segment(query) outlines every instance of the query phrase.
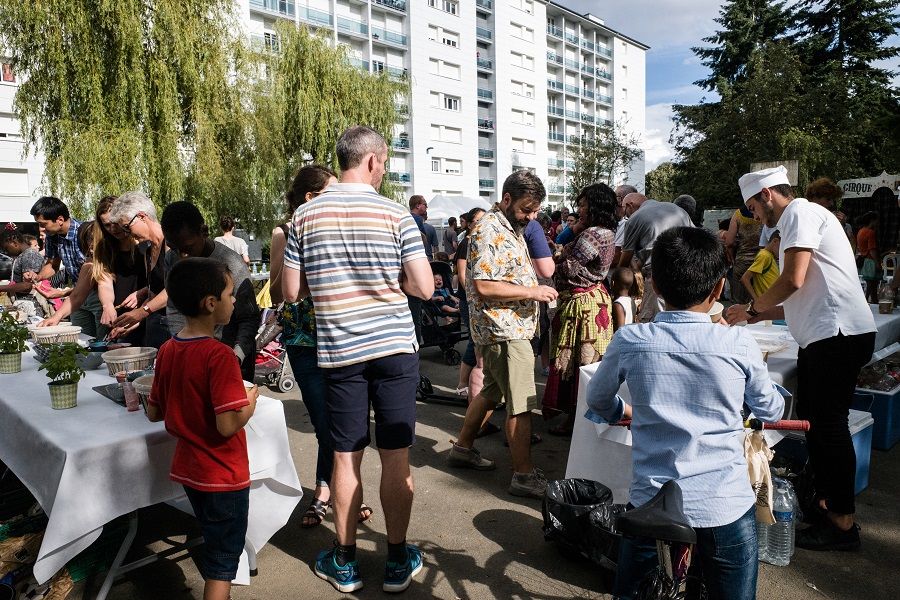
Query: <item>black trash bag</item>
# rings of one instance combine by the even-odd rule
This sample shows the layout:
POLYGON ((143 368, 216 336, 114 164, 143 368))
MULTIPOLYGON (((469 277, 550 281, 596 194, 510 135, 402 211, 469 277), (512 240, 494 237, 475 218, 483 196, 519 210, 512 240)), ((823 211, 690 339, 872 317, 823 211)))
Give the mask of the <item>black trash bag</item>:
POLYGON ((589 514, 599 506, 612 504, 612 492, 608 487, 598 482, 584 479, 565 479, 548 482, 542 508, 544 524, 543 529, 545 540, 555 541, 563 554, 569 555, 578 554, 590 558, 589 545, 587 537, 589 529, 589 514))
POLYGON ((618 559, 622 537, 615 528, 617 518, 626 511, 626 504, 605 504, 596 507, 589 514, 589 525, 587 536, 589 558, 600 566, 610 570, 615 570, 618 559))

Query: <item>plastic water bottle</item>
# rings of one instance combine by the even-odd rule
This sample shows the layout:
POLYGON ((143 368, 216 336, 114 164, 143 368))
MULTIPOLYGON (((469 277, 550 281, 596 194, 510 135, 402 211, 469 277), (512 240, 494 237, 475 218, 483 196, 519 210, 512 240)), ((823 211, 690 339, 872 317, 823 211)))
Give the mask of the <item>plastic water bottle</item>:
POLYGON ((756 527, 758 542, 758 560, 765 562, 769 562, 768 557, 768 533, 771 526, 761 521, 757 520, 756 523, 756 527))
POLYGON ((775 478, 775 490, 773 511, 776 522, 768 528, 768 544, 766 562, 778 566, 788 566, 794 547, 794 522, 795 510, 793 489, 789 482, 775 478))

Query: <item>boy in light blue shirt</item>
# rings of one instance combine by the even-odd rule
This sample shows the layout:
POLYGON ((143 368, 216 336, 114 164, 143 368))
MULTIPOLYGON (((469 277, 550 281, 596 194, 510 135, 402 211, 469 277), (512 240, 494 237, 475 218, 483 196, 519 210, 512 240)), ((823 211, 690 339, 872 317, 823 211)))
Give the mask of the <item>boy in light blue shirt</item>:
MULTIPOLYGON (((617 331, 586 391, 589 408, 610 422, 631 417, 634 467, 629 503, 639 507, 651 499, 666 481, 676 479, 683 492, 685 516, 699 534, 692 562, 701 571, 710 599, 749 600, 755 598, 757 571, 757 547, 754 512, 755 496, 750 484, 744 450, 742 407, 745 403, 758 419, 771 423, 781 418, 785 402, 770 377, 756 341, 743 327, 731 328, 711 323, 708 312, 722 292, 727 265, 723 245, 710 233, 700 228, 674 227, 658 236, 652 252, 654 290, 665 300, 666 311, 658 314, 651 323, 634 325, 617 331), (616 393, 623 380, 628 382, 633 404, 626 404, 616 393)), ((641 579, 657 565, 654 540, 628 540, 622 544, 614 594, 617 598, 630 599, 641 579)))

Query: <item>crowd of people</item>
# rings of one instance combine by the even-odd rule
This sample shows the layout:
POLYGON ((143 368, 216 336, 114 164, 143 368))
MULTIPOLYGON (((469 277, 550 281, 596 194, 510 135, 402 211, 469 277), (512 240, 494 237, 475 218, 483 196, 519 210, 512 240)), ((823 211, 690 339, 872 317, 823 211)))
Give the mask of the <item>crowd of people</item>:
MULTIPOLYGON (((414 490, 408 455, 415 436, 422 304, 427 303, 470 333, 455 392, 468 400, 464 421, 446 460, 453 467, 490 471, 497 465, 474 447, 478 438, 504 429, 512 463, 509 494, 543 499, 548 481, 531 457, 533 410, 560 421, 547 431, 564 437, 572 434, 581 366, 601 363, 587 390, 589 408, 610 422, 630 417, 635 444, 631 506, 647 503, 667 480, 677 480, 684 491, 685 515, 698 532, 697 558, 710 598, 754 598, 757 573, 754 497, 743 466, 741 407, 745 404, 764 422, 781 418, 785 404, 748 332, 722 324, 783 318, 800 346, 797 413, 812 423, 808 441, 819 509, 813 526, 797 534, 800 548, 850 550, 860 546, 853 491, 855 464, 846 417, 857 374, 872 352, 876 329, 858 278, 877 277, 876 219, 866 218, 855 236, 833 211, 836 185, 815 181, 805 198, 794 198, 783 167, 746 174, 738 183, 745 202, 716 235, 696 226, 696 201, 686 194, 668 203, 647 198, 631 185, 590 184, 579 191, 573 209, 540 213, 546 194, 542 180, 526 169, 505 179, 496 205, 459 214, 440 235, 428 221, 426 198, 412 195, 407 210, 377 193, 385 173, 389 147, 376 131, 359 125, 343 132, 335 147, 341 174, 316 163, 299 168, 286 195, 286 220, 272 230, 270 288, 288 357, 318 441, 313 498, 302 518, 302 527, 318 527, 331 509, 337 538, 334 547, 318 553, 313 570, 343 593, 363 587, 356 556, 356 526, 374 513, 363 500, 361 470, 372 408, 381 470, 380 494, 388 541, 383 590, 403 592, 424 563, 419 549, 406 541, 414 490), (708 313, 726 294, 731 303, 720 325, 711 322, 708 313), (453 282, 432 270, 432 260, 452 264, 453 282), (625 403, 615 394, 623 381, 630 384, 632 403, 625 403), (502 428, 489 420, 500 405, 507 409, 502 428), (537 374, 547 376, 542 397, 537 397, 537 374)), ((41 197, 31 211, 45 235, 42 255, 15 227, 3 232, 0 244, 16 260, 11 283, 0 290, 34 303, 52 326, 67 318, 88 334, 160 348, 148 415, 179 438, 170 477, 184 486, 207 541, 199 566, 207 584, 205 598, 228 598, 246 533, 249 475, 243 427, 253 414, 258 391, 252 383, 260 313, 248 267, 247 244, 233 235, 234 219, 220 218, 221 236, 212 240, 201 212, 189 202, 172 202, 158 219, 155 205, 142 191, 101 199, 92 221, 79 222, 57 198, 41 197), (46 284, 61 269, 73 275, 74 286, 55 310, 42 309, 40 299, 55 299, 46 284)), ((628 540, 621 553, 615 595, 630 599, 640 578, 656 563, 647 540, 628 540)))

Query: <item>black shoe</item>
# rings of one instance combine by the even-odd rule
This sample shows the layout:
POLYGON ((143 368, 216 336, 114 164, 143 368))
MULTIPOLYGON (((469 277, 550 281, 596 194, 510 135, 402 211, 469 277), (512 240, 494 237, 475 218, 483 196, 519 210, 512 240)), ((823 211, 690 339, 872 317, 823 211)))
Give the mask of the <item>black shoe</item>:
POLYGON ((836 527, 830 522, 824 522, 802 530, 798 530, 796 534, 796 546, 810 551, 857 551, 860 547, 859 525, 855 524, 848 530, 844 531, 836 527))

